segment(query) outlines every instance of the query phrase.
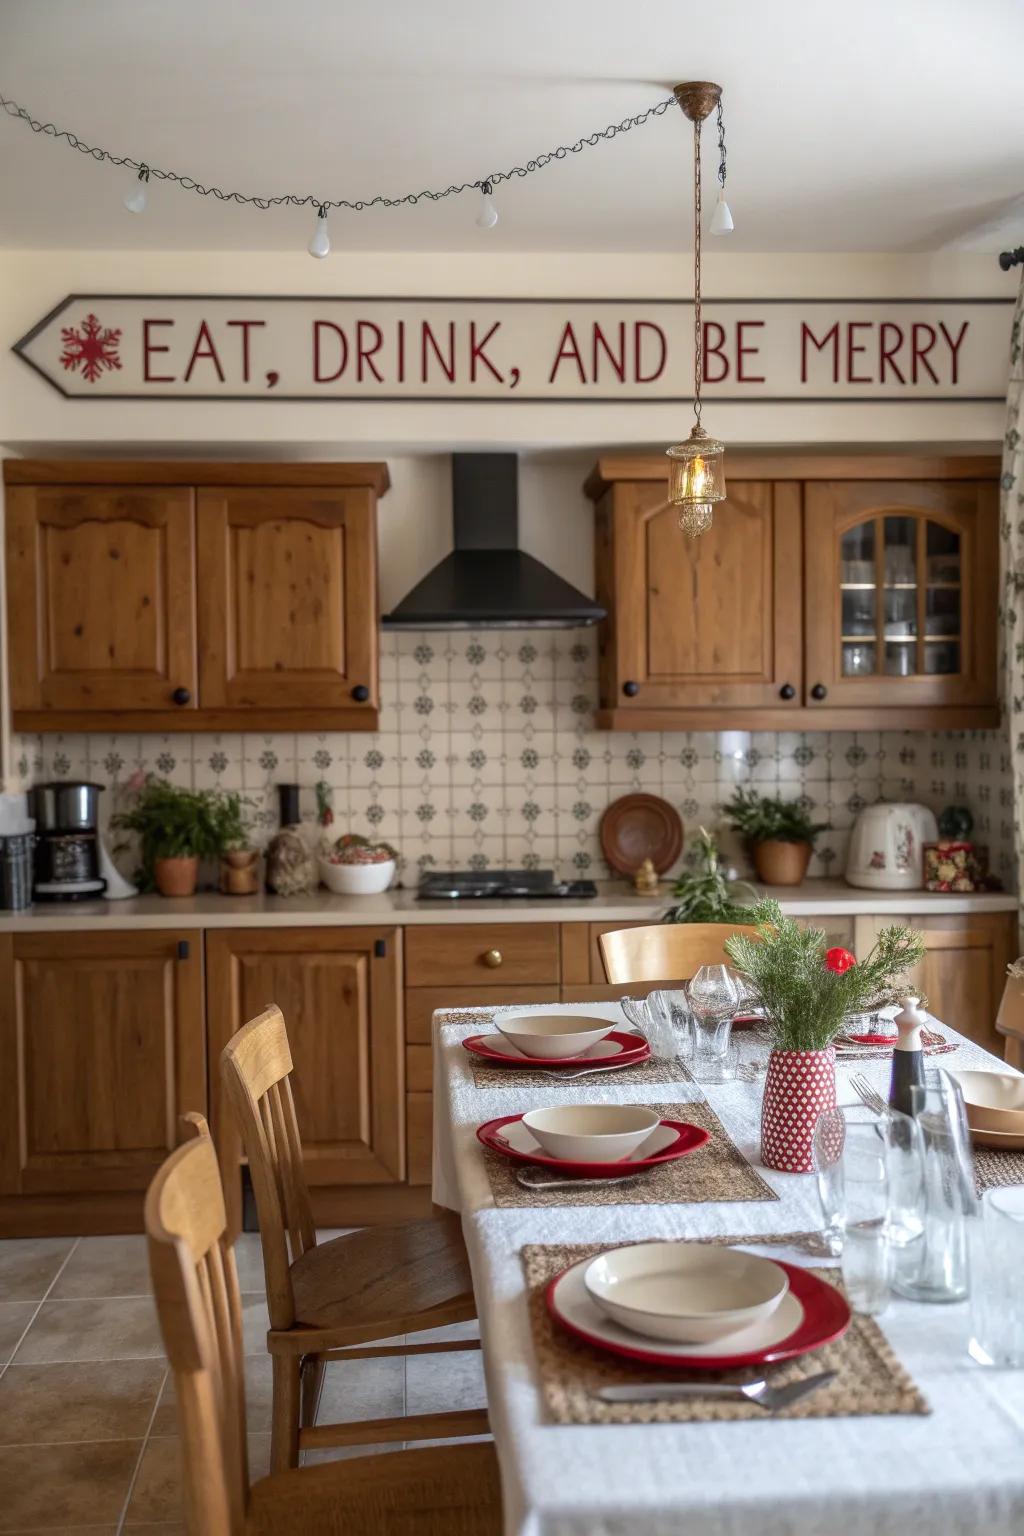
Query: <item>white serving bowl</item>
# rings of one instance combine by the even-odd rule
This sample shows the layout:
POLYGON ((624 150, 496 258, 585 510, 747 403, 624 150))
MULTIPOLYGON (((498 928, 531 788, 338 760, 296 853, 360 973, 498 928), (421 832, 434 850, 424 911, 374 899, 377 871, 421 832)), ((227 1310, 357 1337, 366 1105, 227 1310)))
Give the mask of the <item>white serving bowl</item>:
POLYGON ((379 894, 387 889, 394 875, 396 866, 394 860, 367 864, 340 864, 321 857, 318 861, 321 881, 334 893, 345 895, 362 895, 379 894))
POLYGON ((712 1342, 772 1316, 790 1287, 786 1272, 774 1262, 738 1250, 682 1241, 642 1243, 610 1251, 595 1258, 584 1272, 586 1292, 603 1312, 630 1331, 659 1339, 687 1343, 712 1342))
POLYGON ((950 1075, 961 1086, 968 1119, 971 1129, 1020 1136, 1024 1135, 1024 1077, 1012 1074, 977 1070, 952 1071, 950 1075))
POLYGON ((576 1056, 603 1039, 617 1027, 614 1021, 574 1014, 499 1014, 495 1015, 495 1025, 499 1032, 525 1055, 537 1058, 556 1058, 576 1056))
POLYGON ((628 1157, 648 1139, 661 1123, 660 1116, 654 1111, 638 1105, 603 1104, 599 1105, 569 1105, 531 1111, 523 1116, 522 1122, 548 1155, 563 1160, 577 1162, 613 1162, 628 1157))

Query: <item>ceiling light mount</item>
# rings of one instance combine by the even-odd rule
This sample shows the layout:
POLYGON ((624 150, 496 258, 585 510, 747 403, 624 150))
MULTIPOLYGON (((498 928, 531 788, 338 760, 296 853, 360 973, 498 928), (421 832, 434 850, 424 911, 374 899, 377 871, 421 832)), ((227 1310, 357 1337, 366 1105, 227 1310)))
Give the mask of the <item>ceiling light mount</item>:
POLYGON ((694 81, 677 84, 673 89, 673 93, 681 109, 689 120, 696 123, 702 122, 714 111, 721 101, 722 89, 718 84, 706 81, 694 81))

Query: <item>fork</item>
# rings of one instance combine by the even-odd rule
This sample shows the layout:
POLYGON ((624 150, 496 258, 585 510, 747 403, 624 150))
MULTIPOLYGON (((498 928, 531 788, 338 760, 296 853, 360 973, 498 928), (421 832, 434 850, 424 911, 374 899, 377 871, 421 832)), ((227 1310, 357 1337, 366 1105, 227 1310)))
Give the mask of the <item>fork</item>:
POLYGON ((834 1381, 838 1373, 833 1370, 780 1387, 773 1387, 764 1379, 744 1384, 689 1382, 680 1383, 658 1382, 606 1386, 597 1391, 596 1396, 605 1402, 624 1403, 665 1400, 670 1401, 691 1398, 708 1398, 749 1402, 769 1412, 781 1410, 834 1381))
POLYGON ((871 1084, 863 1073, 858 1072, 851 1075, 851 1086, 863 1104, 879 1116, 888 1115, 889 1111, 889 1105, 875 1087, 871 1084))

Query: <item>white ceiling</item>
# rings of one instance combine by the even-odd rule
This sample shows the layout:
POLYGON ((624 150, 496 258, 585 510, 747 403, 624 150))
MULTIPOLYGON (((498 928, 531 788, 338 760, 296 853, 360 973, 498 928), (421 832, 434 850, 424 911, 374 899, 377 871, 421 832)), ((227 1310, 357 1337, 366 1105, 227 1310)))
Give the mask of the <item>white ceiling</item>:
MULTIPOLYGON (((677 79, 712 78, 723 84, 729 156, 729 196, 737 223, 728 248, 749 251, 901 251, 961 245, 985 250, 1024 240, 1024 113, 1020 89, 1024 42, 1024 4, 1015 0, 566 0, 0 0, 0 92, 89 142, 234 190, 368 197, 472 181, 642 110, 662 98, 677 79)), ((434 205, 332 217, 334 245, 373 250, 667 250, 689 245, 690 128, 675 108, 643 127, 499 189, 500 224, 489 233, 475 227, 476 194, 434 205)), ((0 246, 291 251, 308 240, 313 218, 305 211, 226 207, 166 184, 153 184, 146 214, 133 217, 120 203, 130 177, 0 115, 0 246)), ((705 128, 706 197, 714 197, 715 136, 705 128)))

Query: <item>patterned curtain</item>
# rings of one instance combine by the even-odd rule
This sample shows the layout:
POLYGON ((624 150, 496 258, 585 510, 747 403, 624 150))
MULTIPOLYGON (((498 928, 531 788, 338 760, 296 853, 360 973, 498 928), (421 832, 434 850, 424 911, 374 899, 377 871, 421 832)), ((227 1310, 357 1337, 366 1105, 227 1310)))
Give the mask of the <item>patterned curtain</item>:
POLYGON ((1002 466, 1000 522, 1002 600, 1000 615, 1001 661, 1005 711, 1013 766, 1015 817, 1015 849, 1019 892, 1024 893, 1024 278, 1023 274, 1012 325, 1006 425, 1002 466))

